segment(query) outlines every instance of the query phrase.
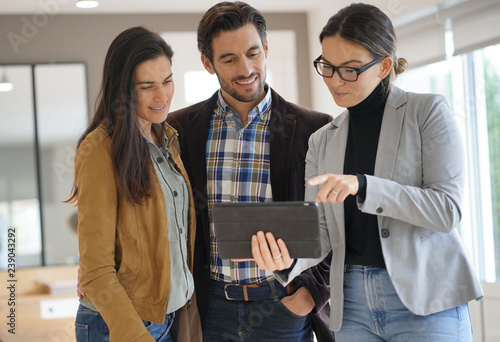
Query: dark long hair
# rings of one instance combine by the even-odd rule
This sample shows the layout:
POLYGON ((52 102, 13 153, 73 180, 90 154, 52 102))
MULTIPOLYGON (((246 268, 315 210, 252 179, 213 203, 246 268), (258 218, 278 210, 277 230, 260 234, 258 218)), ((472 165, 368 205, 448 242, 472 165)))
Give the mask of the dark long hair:
POLYGON ((396 58, 396 37, 393 25, 389 17, 378 8, 372 5, 360 3, 354 3, 342 9, 330 18, 320 34, 320 43, 326 37, 330 37, 338 35, 344 39, 357 43, 365 48, 372 54, 373 58, 390 56, 393 61, 393 66, 388 77, 382 80, 382 84, 385 92, 388 93, 391 87, 391 83, 395 80, 397 76, 405 71, 408 65, 407 61, 403 58, 396 58))
MULTIPOLYGON (((157 34, 143 27, 133 27, 122 32, 114 39, 109 48, 105 60, 101 88, 96 101, 97 109, 93 118, 87 129, 80 138, 77 144, 78 148, 88 134, 89 134, 102 124, 111 139, 112 153, 113 162, 119 178, 120 187, 131 202, 139 204, 152 194, 152 178, 150 168, 148 147, 137 125, 137 92, 134 79, 136 67, 141 63, 164 56, 172 62, 173 51, 169 45, 157 34)), ((76 202, 78 198, 78 190, 75 184, 68 202, 76 202)), ((164 137, 161 133, 158 137, 163 144, 164 137)), ((162 123, 162 129, 166 123, 162 123)))
POLYGON ((238 29, 250 23, 254 25, 260 37, 263 47, 267 38, 266 28, 266 22, 261 12, 248 4, 240 1, 230 2, 219 2, 210 8, 203 16, 199 23, 197 31, 197 38, 199 51, 209 59, 213 64, 213 59, 212 42, 214 37, 221 31, 230 31, 238 29))

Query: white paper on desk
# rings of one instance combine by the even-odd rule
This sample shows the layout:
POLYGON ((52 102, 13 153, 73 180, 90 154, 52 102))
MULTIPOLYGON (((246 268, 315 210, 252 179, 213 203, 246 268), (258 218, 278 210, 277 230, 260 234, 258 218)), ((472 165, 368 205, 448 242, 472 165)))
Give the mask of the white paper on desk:
POLYGON ((42 319, 48 319, 65 318, 76 317, 77 310, 79 305, 79 300, 77 296, 73 298, 49 299, 40 301, 40 315, 42 319))
POLYGON ((55 281, 49 284, 48 285, 50 289, 50 293, 53 295, 72 294, 76 293, 77 281, 78 280, 68 280, 62 281, 58 280, 60 281, 55 281))

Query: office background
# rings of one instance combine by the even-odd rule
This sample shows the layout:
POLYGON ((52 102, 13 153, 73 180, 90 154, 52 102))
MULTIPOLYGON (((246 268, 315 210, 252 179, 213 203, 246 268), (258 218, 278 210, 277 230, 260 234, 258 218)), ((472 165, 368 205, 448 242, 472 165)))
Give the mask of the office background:
MULTIPOLYGON (((176 88, 172 110, 208 97, 217 87, 217 80, 203 70, 196 47, 195 29, 202 13, 217 1, 200 0, 179 2, 162 0, 134 1, 115 0, 101 1, 99 8, 82 10, 75 7, 76 0, 30 0, 17 2, 7 0, 0 3, 0 82, 5 76, 15 87, 9 92, 0 92, 0 271, 0 314, 7 310, 6 271, 8 264, 6 244, 10 227, 17 227, 17 267, 20 278, 21 304, 25 308, 19 319, 26 322, 18 338, 27 333, 26 341, 41 334, 48 340, 72 341, 69 314, 62 309, 74 293, 57 296, 72 284, 77 257, 77 238, 72 223, 74 208, 61 202, 67 198, 72 184, 72 162, 76 141, 93 110, 94 103, 100 84, 103 61, 108 47, 114 37, 128 27, 142 25, 160 33, 174 48, 173 70, 176 88), (27 332, 27 324, 37 328, 27 332)), ((408 58, 411 69, 397 81, 405 89, 421 92, 437 92, 446 95, 460 123, 466 146, 468 165, 468 181, 464 215, 460 232, 475 262, 485 289, 485 300, 471 305, 476 341, 500 341, 500 327, 497 323, 500 312, 500 112, 500 0, 378 0, 369 2, 380 7, 393 19, 398 35, 398 56, 408 58)), ((249 1, 251 5, 261 10, 267 19, 269 39, 268 82, 286 98, 303 105, 335 115, 341 112, 312 66, 312 60, 322 52, 317 35, 330 16, 351 1, 303 0, 249 1)), ((9 341, 0 327, 0 338, 9 341)))

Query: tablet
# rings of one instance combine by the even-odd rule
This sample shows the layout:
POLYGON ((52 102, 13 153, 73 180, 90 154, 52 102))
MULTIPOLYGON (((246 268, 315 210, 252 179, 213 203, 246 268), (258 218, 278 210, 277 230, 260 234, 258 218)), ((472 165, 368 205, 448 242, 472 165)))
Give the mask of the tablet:
POLYGON ((217 243, 217 248, 220 258, 225 259, 253 258, 251 251, 251 238, 257 231, 272 232, 276 239, 281 238, 286 244, 292 258, 319 258, 321 250, 318 210, 316 202, 264 202, 262 203, 215 203, 212 211, 212 215, 217 243))

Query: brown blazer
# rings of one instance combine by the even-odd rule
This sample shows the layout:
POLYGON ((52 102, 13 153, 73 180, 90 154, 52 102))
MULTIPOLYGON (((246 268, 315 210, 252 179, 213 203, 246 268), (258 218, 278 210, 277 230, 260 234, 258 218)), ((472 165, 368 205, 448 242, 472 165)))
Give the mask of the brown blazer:
MULTIPOLYGON (((182 159, 192 183, 196 210, 197 228, 194 262, 194 279, 202 326, 205 322, 210 294, 209 225, 205 150, 210 120, 216 104, 218 91, 212 97, 205 101, 169 114, 166 121, 178 131, 182 159)), ((331 116, 308 109, 286 101, 272 89, 272 106, 270 126, 271 133, 270 140, 271 184, 274 201, 304 201, 305 156, 308 149, 308 139, 311 134, 332 120, 331 116)), ((330 306, 328 302, 329 298, 329 261, 326 260, 317 266, 304 272, 300 277, 300 281, 307 287, 315 301, 316 307, 312 314, 313 327, 319 342, 334 341, 333 333, 328 327, 330 306)))
MULTIPOLYGON (((92 303, 102 316, 109 328, 111 341, 155 341, 147 331, 142 320, 163 323, 166 313, 170 284, 170 256, 165 202, 161 188, 152 164, 153 184, 157 190, 140 205, 133 205, 125 196, 118 186, 119 182, 111 156, 111 139, 101 125, 87 136, 77 150, 75 161, 75 183, 78 188, 78 229, 81 275, 80 283, 86 295, 85 299, 92 303)), ((167 126, 165 132, 168 138, 171 155, 186 181, 190 192, 190 204, 188 242, 188 263, 192 272, 195 229, 194 204, 189 181, 178 152, 178 144, 176 131, 167 126)))

